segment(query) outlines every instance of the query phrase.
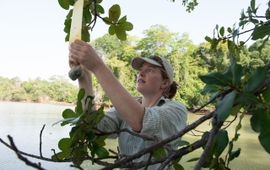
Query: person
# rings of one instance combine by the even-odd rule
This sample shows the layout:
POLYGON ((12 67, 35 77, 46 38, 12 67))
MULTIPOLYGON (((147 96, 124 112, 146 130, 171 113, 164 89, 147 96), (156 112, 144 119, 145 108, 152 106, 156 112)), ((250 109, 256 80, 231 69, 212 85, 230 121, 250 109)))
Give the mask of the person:
MULTIPOLYGON (((70 66, 79 65, 83 68, 83 73, 79 80, 79 87, 84 88, 88 95, 93 95, 93 91, 91 83, 91 77, 89 73, 94 75, 111 101, 114 107, 109 110, 99 124, 98 127, 101 131, 110 132, 122 129, 128 129, 133 132, 149 136, 155 137, 156 141, 143 139, 142 137, 136 136, 127 132, 122 132, 117 135, 119 148, 121 155, 132 155, 150 146, 155 142, 160 141, 169 137, 180 131, 186 126, 187 116, 187 110, 184 105, 176 101, 172 100, 177 90, 177 85, 173 79, 173 69, 170 63, 165 58, 157 56, 143 57, 137 57, 132 60, 131 64, 134 69, 139 71, 136 80, 136 88, 141 95, 142 95, 139 100, 130 95, 128 91, 124 88, 109 69, 98 55, 91 45, 83 41, 77 40, 70 44, 69 53, 69 62, 70 66)), ((144 161, 148 160, 149 154, 148 154, 136 159, 136 162, 144 161)), ((170 143, 172 149, 177 149, 176 140, 170 143)), ((157 169, 158 165, 153 165, 148 167, 148 169, 157 169)))

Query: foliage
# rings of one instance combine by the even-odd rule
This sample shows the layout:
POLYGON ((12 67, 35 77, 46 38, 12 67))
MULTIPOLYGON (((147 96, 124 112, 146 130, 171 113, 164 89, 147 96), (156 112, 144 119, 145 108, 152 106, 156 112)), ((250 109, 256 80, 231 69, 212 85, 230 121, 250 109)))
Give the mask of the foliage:
POLYGON ((43 102, 50 102, 52 101, 59 102, 74 103, 76 99, 74 96, 76 96, 77 91, 77 87, 71 84, 64 78, 60 76, 52 76, 49 81, 45 80, 42 80, 38 78, 34 80, 22 81, 20 79, 16 78, 9 79, 0 77, 0 90, 1 88, 0 100, 7 101, 20 101, 43 102))
MULTIPOLYGON (((91 29, 92 30, 97 22, 97 18, 99 18, 105 23, 109 26, 108 31, 110 35, 115 35, 121 40, 126 40, 127 36, 126 32, 132 30, 133 28, 133 24, 128 21, 126 16, 119 17, 121 16, 121 10, 120 5, 116 4, 110 7, 108 11, 108 16, 104 17, 100 16, 105 13, 105 11, 102 5, 102 0, 85 0, 84 3, 83 11, 82 30, 82 40, 89 42, 90 40, 90 35, 89 30, 91 29)), ((75 1, 76 0, 58 0, 60 6, 64 9, 69 11, 66 17, 64 24, 64 32, 67 34, 65 40, 68 41, 69 39, 70 28, 71 26, 73 9, 68 9, 70 8, 74 5, 75 1)))

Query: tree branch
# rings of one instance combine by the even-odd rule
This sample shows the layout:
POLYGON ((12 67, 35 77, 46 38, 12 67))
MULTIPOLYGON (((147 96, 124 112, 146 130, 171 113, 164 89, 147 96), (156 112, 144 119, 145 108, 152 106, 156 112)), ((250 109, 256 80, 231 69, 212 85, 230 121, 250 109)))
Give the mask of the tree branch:
POLYGON ((15 145, 12 137, 8 135, 8 138, 10 142, 10 147, 11 145, 12 149, 16 154, 18 158, 19 159, 23 161, 23 163, 24 161, 26 165, 33 167, 40 170, 45 170, 45 169, 41 167, 40 163, 37 164, 30 161, 26 158, 22 156, 21 152, 17 149, 16 145, 15 145))
POLYGON ((216 119, 216 115, 215 115, 212 120, 213 120, 213 127, 210 132, 210 134, 205 147, 203 152, 201 156, 194 169, 195 170, 200 170, 205 162, 206 159, 209 153, 210 149, 212 145, 213 140, 218 131, 221 127, 223 123, 224 122, 218 122, 216 119))
POLYGON ((124 165, 137 158, 141 157, 141 156, 150 152, 157 148, 161 147, 170 142, 180 137, 181 137, 188 132, 195 128, 202 123, 207 120, 211 118, 212 117, 214 112, 210 112, 212 113, 209 113, 199 119, 191 124, 187 126, 182 130, 176 134, 171 136, 171 137, 165 139, 147 148, 140 151, 133 155, 129 156, 128 156, 125 158, 115 162, 113 165, 105 168, 103 169, 106 170, 111 169, 124 166, 124 165))
POLYGON ((44 124, 40 132, 40 142, 39 147, 40 157, 43 157, 42 152, 42 134, 45 127, 45 124, 44 124))

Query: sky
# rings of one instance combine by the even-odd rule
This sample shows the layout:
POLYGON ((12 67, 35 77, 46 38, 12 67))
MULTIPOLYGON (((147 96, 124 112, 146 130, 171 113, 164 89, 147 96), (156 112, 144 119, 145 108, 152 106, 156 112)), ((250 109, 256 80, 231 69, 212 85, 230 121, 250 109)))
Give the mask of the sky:
MULTIPOLYGON (((68 43, 64 41, 65 37, 63 30, 65 17, 68 12, 60 7, 57 0, 1 0, 0 11, 0 76, 10 78, 17 77, 22 80, 37 79, 35 78, 47 79, 54 75, 64 76, 68 78, 67 74, 69 70, 68 61, 68 43)), ((173 2, 169 0, 104 0, 102 3, 106 11, 114 4, 120 4, 123 15, 127 15, 128 20, 133 23, 134 29, 127 34, 142 38, 144 30, 149 29, 151 25, 159 24, 165 26, 172 32, 176 32, 180 35, 183 33, 188 33, 190 39, 196 44, 204 43, 204 37, 207 35, 211 37, 214 28, 216 24, 227 27, 231 27, 238 21, 242 9, 246 9, 250 2, 249 0, 211 0, 199 1, 199 6, 191 13, 186 12, 182 4, 182 0, 173 2)), ((91 41, 107 33, 107 26, 101 21, 99 21, 91 34, 91 41)), ((257 0, 257 4, 265 5, 266 0, 257 0)))

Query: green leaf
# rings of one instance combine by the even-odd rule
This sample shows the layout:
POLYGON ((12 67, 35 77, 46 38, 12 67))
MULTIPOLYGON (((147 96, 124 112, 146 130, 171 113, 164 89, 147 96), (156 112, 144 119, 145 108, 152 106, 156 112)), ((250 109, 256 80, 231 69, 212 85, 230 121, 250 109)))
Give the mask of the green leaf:
POLYGON ((232 33, 232 29, 229 27, 228 26, 227 31, 228 33, 232 33))
POLYGON ((52 156, 52 159, 55 160, 62 160, 70 158, 70 153, 66 152, 60 152, 52 156))
POLYGON ((160 159, 164 157, 165 155, 166 157, 166 152, 164 148, 162 147, 158 148, 157 149, 153 151, 153 157, 157 159, 160 159))
POLYGON ((225 130, 220 130, 217 134, 215 138, 216 138, 216 144, 215 148, 214 153, 216 157, 219 157, 224 150, 228 144, 229 140, 227 131, 225 130))
POLYGON ((116 26, 115 29, 116 34, 117 38, 123 41, 126 40, 127 36, 126 32, 123 28, 123 27, 116 26))
POLYGON ((212 40, 209 36, 205 36, 205 40, 210 43, 212 42, 212 40))
POLYGON ((217 118, 218 121, 222 122, 226 120, 227 118, 228 117, 233 105, 235 97, 237 93, 236 91, 233 91, 231 92, 224 97, 222 101, 218 104, 218 106, 216 110, 217 118))
POLYGON ((268 129, 264 131, 261 133, 260 132, 259 139, 259 140, 264 149, 270 154, 270 132, 269 127, 268 129))
POLYGON ((230 161, 236 158, 240 155, 241 150, 239 147, 237 150, 233 151, 229 154, 229 161, 230 161))
POLYGON ((119 5, 117 4, 113 5, 109 10, 109 17, 111 21, 116 22, 117 22, 121 14, 121 10, 119 5))
POLYGON ((112 24, 111 20, 109 19, 111 18, 105 17, 104 16, 103 20, 105 24, 110 25, 112 24))
POLYGON ((88 28, 85 26, 83 26, 82 31, 82 40, 86 42, 89 42, 90 40, 90 34, 88 28))
POLYGON ((104 14, 105 12, 104 8, 100 5, 98 4, 97 3, 96 8, 97 12, 100 14, 104 14))
POLYGON ((173 165, 175 170, 184 170, 184 168, 181 164, 174 162, 173 165))
POLYGON ((270 104, 270 86, 267 86, 266 91, 265 89, 263 93, 262 93, 265 103, 270 104))
POLYGON ((221 27, 219 31, 220 35, 223 36, 224 36, 224 27, 221 27))
POLYGON ((62 114, 62 116, 64 119, 77 117, 76 113, 72 110, 70 109, 65 109, 62 114))
POLYGON ((86 23, 91 23, 92 17, 92 16, 88 8, 84 8, 83 13, 83 21, 86 23))
POLYGON ((127 20, 127 16, 126 15, 122 17, 118 22, 119 23, 125 23, 127 20))
POLYGON ((77 100, 82 100, 85 95, 85 89, 81 88, 78 93, 77 96, 77 100))
POLYGON ((123 23, 122 27, 127 31, 131 31, 133 28, 133 24, 129 22, 124 22, 126 23, 123 23))
POLYGON ((64 9, 68 10, 69 9, 70 1, 68 0, 58 0, 59 5, 64 9))
POLYGON ((58 146, 59 148, 60 149, 65 152, 68 151, 72 150, 71 149, 70 147, 71 145, 71 139, 69 138, 63 138, 58 142, 58 146))
POLYGON ((233 64, 232 62, 231 68, 232 76, 233 74, 232 80, 232 84, 235 86, 239 86, 241 85, 240 81, 241 83, 241 79, 243 75, 243 69, 241 65, 236 63, 235 61, 233 64))
POLYGON ((109 152, 103 147, 101 147, 97 146, 95 150, 95 152, 99 159, 100 158, 104 158, 108 156, 109 156, 109 152))
POLYGON ((224 80, 224 75, 222 73, 218 72, 212 72, 214 73, 210 73, 206 75, 199 76, 199 77, 204 83, 214 85, 225 86, 229 84, 230 83, 225 81, 227 80, 224 80))
POLYGON ((267 132, 269 128, 270 122, 270 113, 263 109, 258 109, 252 112, 252 116, 250 120, 252 129, 256 132, 261 132, 259 133, 267 132))
POLYGON ((112 25, 110 26, 108 31, 110 35, 114 35, 115 33, 115 27, 116 26, 112 25))
POLYGON ((248 93, 249 92, 253 93, 254 92, 263 84, 266 79, 267 74, 267 70, 266 67, 258 67, 253 73, 248 81, 246 87, 245 85, 245 89, 248 93))
POLYGON ((236 99, 236 102, 241 104, 244 105, 255 105, 253 104, 259 105, 261 103, 260 100, 258 100, 257 96, 251 93, 245 92, 241 93, 240 93, 236 99))
POLYGON ((263 25, 255 27, 255 28, 252 34, 252 40, 255 40, 264 38, 264 37, 269 35, 270 33, 270 24, 267 24, 263 25))
POLYGON ((183 140, 180 140, 178 141, 174 144, 178 147, 185 146, 183 145, 187 145, 191 144, 187 141, 183 140))
POLYGON ((255 3, 256 1, 255 0, 251 0, 250 2, 250 6, 253 12, 254 10, 255 12, 255 3))
POLYGON ((192 158, 188 160, 186 161, 188 162, 192 162, 197 161, 201 158, 197 157, 196 158, 192 158))

